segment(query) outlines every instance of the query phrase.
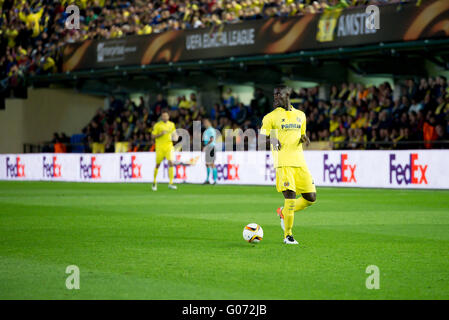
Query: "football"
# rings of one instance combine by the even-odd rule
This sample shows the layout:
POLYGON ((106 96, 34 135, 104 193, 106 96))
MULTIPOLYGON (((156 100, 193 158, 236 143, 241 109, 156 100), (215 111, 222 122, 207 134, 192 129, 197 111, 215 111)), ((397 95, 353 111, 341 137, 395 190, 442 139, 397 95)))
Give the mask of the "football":
POLYGON ((256 243, 260 242, 263 238, 263 230, 261 226, 255 223, 250 223, 244 227, 243 233, 243 237, 245 241, 252 243, 256 243))

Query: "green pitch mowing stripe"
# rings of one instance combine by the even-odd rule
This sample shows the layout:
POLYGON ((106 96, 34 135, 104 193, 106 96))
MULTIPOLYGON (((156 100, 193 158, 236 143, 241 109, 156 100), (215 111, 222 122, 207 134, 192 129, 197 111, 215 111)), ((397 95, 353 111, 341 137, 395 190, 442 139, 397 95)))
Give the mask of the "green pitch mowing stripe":
POLYGON ((449 299, 449 191, 421 191, 318 188, 318 203, 295 216, 294 234, 301 246, 282 245, 282 235, 275 209, 284 202, 274 187, 180 185, 177 191, 168 190, 166 185, 160 183, 158 192, 151 192, 149 184, 94 184, 43 182, 0 182, 0 299, 326 299, 449 299), (250 222, 260 223, 266 235, 259 245, 248 244, 242 238, 243 227, 250 222), (68 290, 65 285, 67 265, 77 265, 80 269, 80 290, 68 290), (370 264, 380 268, 380 290, 368 290, 364 284, 368 275, 364 272, 370 264))

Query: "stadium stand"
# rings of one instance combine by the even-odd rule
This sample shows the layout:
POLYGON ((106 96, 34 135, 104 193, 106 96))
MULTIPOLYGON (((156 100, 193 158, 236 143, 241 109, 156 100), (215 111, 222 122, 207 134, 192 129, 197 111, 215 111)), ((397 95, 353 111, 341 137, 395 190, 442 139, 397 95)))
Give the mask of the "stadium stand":
MULTIPOLYGON (((319 87, 314 87, 292 92, 292 104, 302 110, 308 115, 308 134, 312 142, 326 143, 330 141, 332 149, 371 149, 448 148, 449 130, 449 89, 446 77, 422 79, 418 82, 410 79, 403 84, 399 98, 393 99, 394 93, 389 83, 366 87, 362 84, 346 83, 332 86, 327 100, 318 99, 319 87)), ((249 105, 244 105, 231 95, 224 98, 207 112, 192 95, 191 101, 179 96, 177 105, 169 106, 167 100, 160 95, 155 103, 147 106, 142 98, 139 105, 130 99, 122 100, 111 97, 108 110, 99 109, 94 117, 83 130, 84 136, 77 135, 77 147, 71 150, 97 152, 150 151, 154 150, 154 142, 151 137, 152 128, 164 109, 169 110, 171 119, 177 127, 192 130, 192 121, 201 120, 206 117, 211 119, 214 127, 221 131, 224 138, 226 129, 258 129, 265 109, 259 105, 264 99, 259 90, 257 94, 249 105)), ((245 149, 255 148, 255 142, 245 140, 245 149)))
MULTIPOLYGON (((221 25, 276 16, 292 16, 369 4, 404 3, 409 1, 364 0, 324 0, 314 1, 302 0, 188 1, 164 0, 160 1, 68 0, 57 1, 39 0, 32 1, 0 0, 0 76, 2 87, 8 89, 20 88, 26 74, 46 74, 61 71, 61 57, 60 52, 65 44, 92 39, 108 39, 194 28, 215 28, 221 25), (67 30, 64 26, 67 17, 66 6, 73 3, 80 7, 80 29, 67 30)), ((394 92, 389 83, 367 87, 359 83, 342 83, 332 86, 327 99, 318 99, 319 87, 298 90, 291 95, 294 105, 305 111, 308 117, 308 131, 312 142, 330 142, 333 149, 447 148, 449 128, 449 92, 446 77, 410 79, 404 83, 400 92, 394 92)), ((136 104, 129 99, 123 100, 111 98, 109 110, 99 109, 96 115, 84 129, 82 134, 72 136, 69 141, 54 137, 46 150, 64 152, 97 152, 142 151, 152 150, 151 129, 163 108, 169 108, 171 117, 178 128, 191 129, 192 120, 200 120, 205 117, 211 118, 218 129, 258 129, 265 108, 260 108, 257 95, 250 105, 244 105, 234 98, 217 102, 214 107, 200 105, 193 99, 188 100, 180 97, 176 105, 170 106, 162 95, 154 105, 136 104)))
POLYGON ((193 28, 218 27, 223 24, 236 23, 247 20, 268 18, 274 16, 293 16, 373 3, 377 4, 397 2, 408 2, 403 0, 371 0, 367 1, 353 0, 322 0, 318 1, 300 0, 257 0, 235 1, 224 0, 190 1, 180 1, 172 0, 152 1, 134 0, 130 1, 100 0, 64 0, 60 1, 38 0, 31 1, 15 0, 1 0, 0 5, 0 78, 3 86, 18 87, 23 79, 24 74, 43 74, 55 72, 60 69, 60 52, 64 44, 99 38, 118 38, 130 35, 139 35, 163 32, 169 30, 179 30, 193 28), (65 6, 74 3, 80 8, 80 30, 63 28, 69 14, 65 12, 65 6))

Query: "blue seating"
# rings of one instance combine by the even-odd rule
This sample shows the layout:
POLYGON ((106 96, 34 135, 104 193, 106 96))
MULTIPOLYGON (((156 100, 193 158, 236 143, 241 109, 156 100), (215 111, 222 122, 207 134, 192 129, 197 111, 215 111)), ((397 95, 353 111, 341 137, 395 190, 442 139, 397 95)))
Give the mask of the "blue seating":
POLYGON ((75 134, 71 136, 72 153, 83 153, 85 152, 85 148, 83 143, 86 136, 84 135, 86 134, 75 134))

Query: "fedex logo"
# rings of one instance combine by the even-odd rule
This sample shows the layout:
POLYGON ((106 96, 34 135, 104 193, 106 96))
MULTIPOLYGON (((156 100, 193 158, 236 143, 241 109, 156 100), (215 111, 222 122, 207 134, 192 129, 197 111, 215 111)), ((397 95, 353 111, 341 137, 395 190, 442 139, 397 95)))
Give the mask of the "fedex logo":
MULTIPOLYGON (((182 165, 176 165, 175 168, 175 179, 178 179, 187 180, 187 174, 186 167, 183 163, 182 165)), ((181 162, 181 155, 176 155, 176 160, 180 162, 181 162)))
POLYGON ((6 177, 17 178, 25 177, 25 164, 22 163, 20 157, 16 157, 15 162, 13 161, 10 162, 10 157, 6 157, 6 177))
POLYGON ((329 158, 328 154, 324 154, 324 166, 323 181, 326 182, 326 176, 328 176, 330 182, 340 182, 344 183, 357 182, 355 174, 356 166, 355 164, 353 165, 347 163, 348 158, 348 154, 342 153, 340 159, 340 163, 336 164, 337 165, 332 164, 328 164, 328 158, 329 158))
POLYGON ((87 179, 96 179, 101 178, 101 166, 96 163, 96 156, 92 156, 88 157, 88 162, 87 160, 85 164, 84 162, 84 158, 82 155, 80 158, 80 178, 87 179))
MULTIPOLYGON (((181 155, 177 154, 175 155, 174 168, 174 179, 188 180, 187 179, 187 169, 186 171, 187 166, 183 163, 181 159, 181 155)), ((168 165, 168 161, 164 161, 164 168, 163 175, 164 177, 168 177, 168 170, 169 166, 168 165)))
POLYGON ((128 179, 141 178, 142 178, 141 171, 141 169, 142 165, 137 163, 136 162, 136 157, 137 156, 133 155, 131 157, 131 161, 129 162, 125 162, 123 156, 120 156, 120 178, 128 179))
POLYGON ((218 164, 216 165, 217 171, 217 179, 220 180, 229 180, 231 181, 240 180, 238 171, 239 169, 239 165, 235 164, 232 163, 233 157, 232 155, 228 155, 227 158, 227 163, 225 164, 218 164))
POLYGON ((61 177, 61 164, 57 164, 57 156, 53 156, 47 164, 46 161, 47 156, 43 156, 43 177, 46 178, 56 178, 61 177))
POLYGON ((265 160, 265 181, 269 180, 271 182, 275 180, 276 176, 276 171, 271 161, 269 160, 271 159, 269 154, 267 154, 265 160))
POLYGON ((418 153, 411 153, 409 159, 409 163, 403 165, 394 163, 396 158, 396 154, 390 154, 389 159, 390 180, 390 184, 394 183, 393 182, 393 176, 395 177, 396 183, 400 185, 404 182, 406 185, 411 184, 428 184, 426 173, 428 165, 421 165, 417 163, 418 159, 418 153))

